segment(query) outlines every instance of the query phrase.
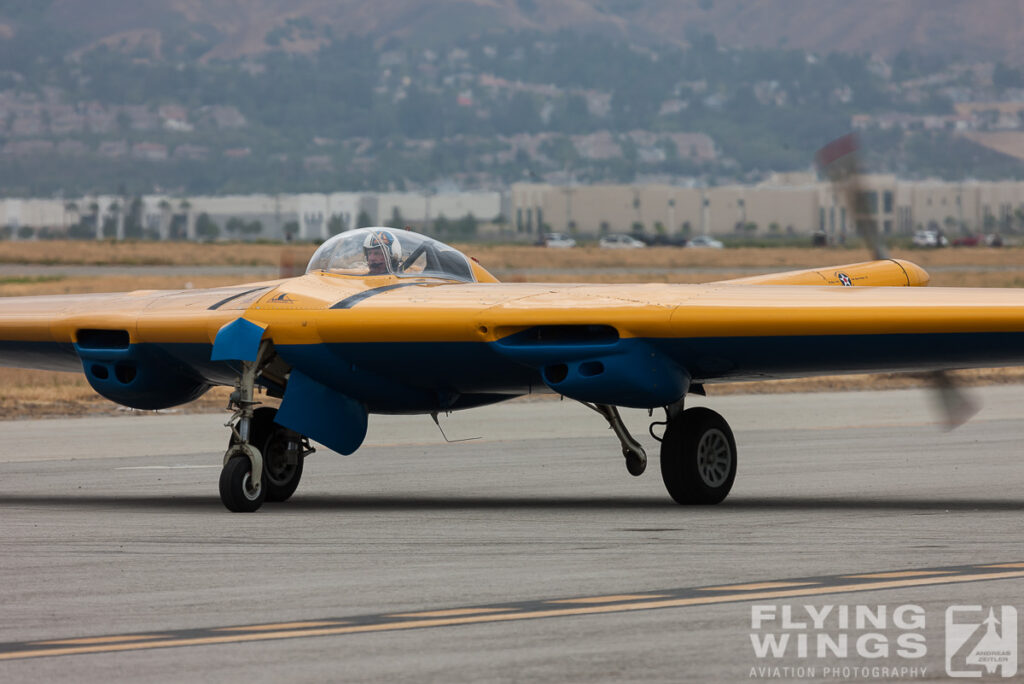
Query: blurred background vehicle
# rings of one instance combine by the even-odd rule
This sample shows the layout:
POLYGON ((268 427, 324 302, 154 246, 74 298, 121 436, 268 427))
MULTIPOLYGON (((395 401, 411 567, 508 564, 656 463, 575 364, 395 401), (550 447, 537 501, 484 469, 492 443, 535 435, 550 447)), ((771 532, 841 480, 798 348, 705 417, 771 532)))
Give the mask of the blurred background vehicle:
POLYGON ((687 239, 681 234, 670 235, 664 234, 657 234, 648 236, 646 235, 641 238, 643 242, 649 246, 665 246, 684 247, 687 243, 687 239))
POLYGON ((949 245, 948 240, 940 232, 932 230, 920 230, 915 232, 912 239, 912 243, 915 247, 932 248, 945 247, 949 245))
POLYGON ((631 236, 623 234, 613 234, 601 238, 598 245, 602 248, 615 248, 622 249, 641 248, 646 247, 645 243, 631 236))
POLYGON ((546 233, 543 238, 543 245, 550 248, 571 248, 576 246, 576 241, 571 237, 563 233, 551 232, 553 233, 546 233))
POLYGON ((720 241, 713 238, 707 235, 702 235, 694 238, 689 241, 686 246, 696 248, 709 248, 720 249, 724 247, 724 244, 720 241))

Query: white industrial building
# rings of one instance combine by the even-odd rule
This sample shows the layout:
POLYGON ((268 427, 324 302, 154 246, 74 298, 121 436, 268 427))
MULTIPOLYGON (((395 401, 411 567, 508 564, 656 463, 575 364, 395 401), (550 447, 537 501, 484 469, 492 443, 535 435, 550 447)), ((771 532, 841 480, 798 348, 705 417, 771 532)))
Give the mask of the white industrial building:
MULTIPOLYGON (((142 225, 147 234, 158 239, 197 239, 197 220, 203 215, 218 226, 219 237, 233 239, 283 239, 287 228, 297 240, 322 240, 337 232, 358 227, 361 213, 369 225, 388 225, 397 212, 402 220, 418 227, 428 226, 438 217, 457 219, 470 214, 482 221, 490 221, 502 214, 502 194, 495 192, 437 193, 338 193, 268 194, 187 197, 148 195, 142 197, 142 225), (232 219, 249 227, 245 232, 230 232, 226 229, 232 219)), ((113 219, 117 239, 124 239, 124 215, 133 199, 110 196, 91 196, 71 199, 0 199, 0 227, 8 226, 16 238, 22 227, 62 232, 82 221, 95 228, 97 237, 102 237, 102 226, 113 219)))

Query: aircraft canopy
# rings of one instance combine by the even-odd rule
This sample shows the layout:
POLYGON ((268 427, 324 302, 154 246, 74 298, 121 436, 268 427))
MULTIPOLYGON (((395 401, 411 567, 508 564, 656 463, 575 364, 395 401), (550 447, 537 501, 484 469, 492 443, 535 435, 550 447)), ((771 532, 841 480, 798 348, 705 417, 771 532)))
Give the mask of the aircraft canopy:
POLYGON ((400 277, 435 278, 471 282, 475 280, 469 261, 462 253, 445 244, 426 236, 409 231, 384 227, 373 227, 346 231, 326 240, 313 255, 306 270, 306 274, 321 271, 334 274, 358 276, 393 274, 400 277))

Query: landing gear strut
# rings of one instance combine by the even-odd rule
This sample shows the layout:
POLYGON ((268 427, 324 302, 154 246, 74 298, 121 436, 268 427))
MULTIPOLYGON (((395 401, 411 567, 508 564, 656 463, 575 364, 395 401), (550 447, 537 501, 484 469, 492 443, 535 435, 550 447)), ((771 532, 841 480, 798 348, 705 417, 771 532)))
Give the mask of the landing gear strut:
POLYGON ((592 404, 583 402, 585 406, 601 414, 608 422, 611 428, 619 439, 626 462, 627 471, 634 476, 639 476, 645 471, 647 464, 647 458, 645 450, 630 434, 621 420, 618 410, 615 406, 600 404, 592 404))
POLYGON ((219 486, 222 501, 229 510, 235 512, 253 512, 261 506, 266 496, 266 492, 263 486, 263 458, 260 450, 250 443, 251 424, 256 403, 254 396, 255 381, 262 361, 267 354, 269 342, 263 341, 260 346, 256 361, 242 361, 242 372, 229 399, 229 409, 234 409, 234 414, 226 425, 232 429, 232 439, 225 456, 219 486))

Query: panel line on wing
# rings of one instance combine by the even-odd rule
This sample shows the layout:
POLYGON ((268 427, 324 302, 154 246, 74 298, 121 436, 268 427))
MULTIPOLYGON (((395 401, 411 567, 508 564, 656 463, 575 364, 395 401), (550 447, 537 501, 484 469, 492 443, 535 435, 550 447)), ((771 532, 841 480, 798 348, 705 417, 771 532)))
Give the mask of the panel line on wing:
POLYGON ((348 309, 362 301, 377 294, 401 288, 422 284, 418 282, 409 282, 407 283, 396 283, 369 289, 350 296, 336 303, 329 308, 333 309, 348 309))
POLYGON ((243 296, 254 293, 261 290, 269 290, 269 287, 264 286, 251 289, 232 295, 210 306, 207 310, 215 310, 228 303, 243 296))

